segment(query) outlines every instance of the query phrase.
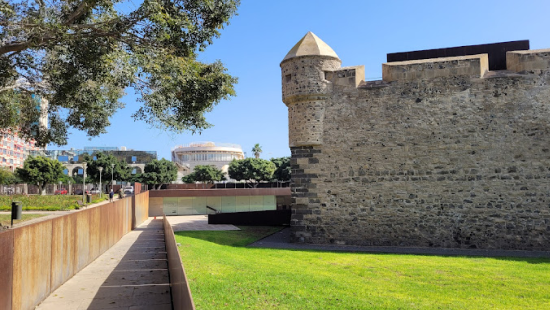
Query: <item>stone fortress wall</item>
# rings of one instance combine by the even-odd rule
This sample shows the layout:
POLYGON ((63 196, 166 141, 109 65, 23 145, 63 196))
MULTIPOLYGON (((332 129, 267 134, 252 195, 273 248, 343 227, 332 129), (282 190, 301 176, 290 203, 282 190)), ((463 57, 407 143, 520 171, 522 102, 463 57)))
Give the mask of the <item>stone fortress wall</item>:
POLYGON ((294 242, 397 246, 549 250, 550 244, 550 49, 507 52, 507 71, 489 71, 487 54, 387 63, 383 65, 383 81, 365 82, 363 66, 339 68, 340 61, 332 49, 313 34, 309 32, 289 53, 281 63, 283 92, 283 100, 289 109, 289 140, 292 156, 292 238, 294 242))

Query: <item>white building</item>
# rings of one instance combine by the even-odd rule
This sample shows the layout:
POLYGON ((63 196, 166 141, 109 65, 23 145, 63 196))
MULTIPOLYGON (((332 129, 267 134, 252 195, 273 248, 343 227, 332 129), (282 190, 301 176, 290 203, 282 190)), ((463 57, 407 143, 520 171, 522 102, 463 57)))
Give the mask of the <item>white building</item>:
POLYGON ((234 159, 239 160, 245 158, 244 154, 240 145, 225 143, 203 142, 194 142, 186 145, 180 145, 173 148, 171 152, 172 160, 178 167, 178 174, 177 183, 181 183, 181 178, 193 172, 194 167, 198 165, 210 165, 215 166, 226 174, 227 174, 228 164, 234 159))

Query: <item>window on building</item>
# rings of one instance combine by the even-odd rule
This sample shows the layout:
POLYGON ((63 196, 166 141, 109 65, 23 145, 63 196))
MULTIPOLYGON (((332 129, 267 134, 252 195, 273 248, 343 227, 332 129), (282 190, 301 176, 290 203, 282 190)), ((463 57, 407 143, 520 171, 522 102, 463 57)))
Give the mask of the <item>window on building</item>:
POLYGON ((58 161, 63 162, 68 162, 69 158, 68 160, 68 156, 59 156, 57 157, 58 161))
POLYGON ((136 174, 137 172, 135 168, 132 170, 132 174, 136 174))
POLYGON ((77 162, 78 160, 78 156, 74 156, 73 159, 73 161, 77 162))
POLYGON ((136 162, 137 161, 137 157, 136 156, 132 156, 131 159, 132 162, 136 162))
POLYGON ((83 169, 79 168, 77 171, 79 172, 76 172, 80 175, 84 174, 83 173, 83 169))

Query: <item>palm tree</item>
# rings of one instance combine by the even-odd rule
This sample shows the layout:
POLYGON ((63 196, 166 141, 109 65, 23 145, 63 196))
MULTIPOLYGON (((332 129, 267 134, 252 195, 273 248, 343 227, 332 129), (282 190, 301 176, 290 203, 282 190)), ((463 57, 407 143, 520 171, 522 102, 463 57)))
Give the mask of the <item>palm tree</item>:
POLYGON ((258 143, 253 147, 252 151, 254 154, 255 158, 259 158, 261 153, 262 153, 262 149, 260 145, 258 143))

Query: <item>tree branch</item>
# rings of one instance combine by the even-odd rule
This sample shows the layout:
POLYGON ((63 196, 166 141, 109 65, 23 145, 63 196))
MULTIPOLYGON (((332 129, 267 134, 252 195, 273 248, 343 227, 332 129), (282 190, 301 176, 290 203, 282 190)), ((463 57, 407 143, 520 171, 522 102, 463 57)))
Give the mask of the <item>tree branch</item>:
POLYGON ((86 13, 88 8, 88 3, 85 1, 84 1, 80 3, 80 4, 73 13, 69 15, 66 22, 63 24, 67 26, 72 24, 76 19, 86 13))
POLYGON ((0 46, 0 55, 1 55, 12 52, 19 52, 24 50, 30 47, 31 43, 28 41, 25 42, 19 42, 8 44, 6 44, 2 46, 0 46))

